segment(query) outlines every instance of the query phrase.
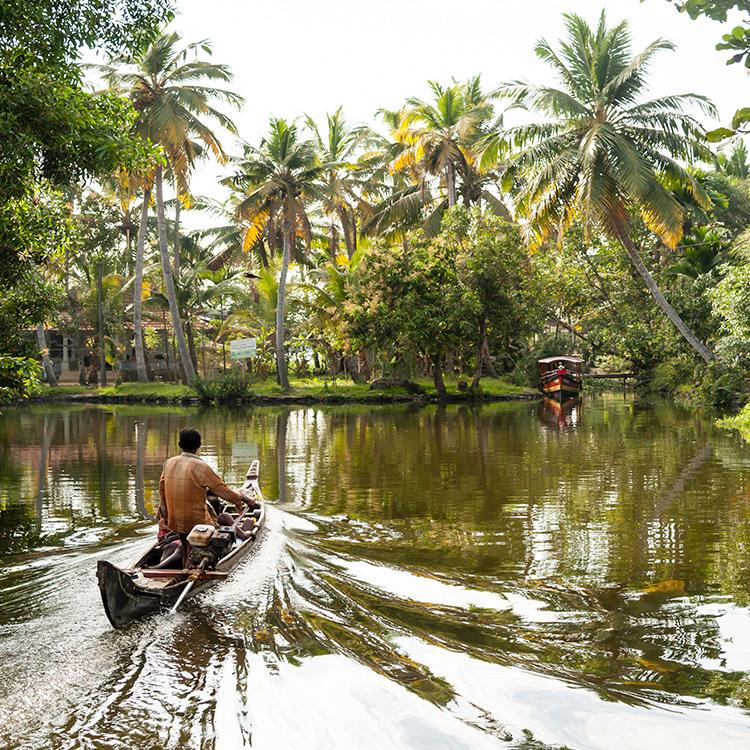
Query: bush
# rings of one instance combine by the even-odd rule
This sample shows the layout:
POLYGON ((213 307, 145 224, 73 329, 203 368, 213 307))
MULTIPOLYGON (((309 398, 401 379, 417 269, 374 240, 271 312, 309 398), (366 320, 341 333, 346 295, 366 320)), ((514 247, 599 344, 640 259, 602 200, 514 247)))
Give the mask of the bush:
POLYGON ((202 400, 207 401, 226 402, 253 396, 251 378, 247 373, 237 369, 209 378, 196 378, 192 386, 202 400))
POLYGON ((691 365, 685 360, 678 358, 672 358, 660 363, 655 366, 650 378, 646 385, 649 389, 666 395, 674 393, 678 388, 682 384, 693 381, 693 375, 691 365))
POLYGON ((41 370, 40 364, 33 359, 21 357, 4 356, 0 355, 0 403, 7 403, 16 399, 27 398, 40 390, 41 370))
POLYGON ((697 394, 700 401, 710 406, 721 409, 745 403, 748 397, 748 375, 750 371, 750 341, 737 337, 731 336, 722 340, 715 349, 715 359, 707 365, 700 365, 701 376, 697 394))

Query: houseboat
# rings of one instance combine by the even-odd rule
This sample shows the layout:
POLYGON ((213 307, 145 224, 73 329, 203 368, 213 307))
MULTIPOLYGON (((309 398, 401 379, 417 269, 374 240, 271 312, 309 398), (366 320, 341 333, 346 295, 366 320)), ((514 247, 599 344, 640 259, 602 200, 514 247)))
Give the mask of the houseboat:
POLYGON ((562 401, 563 399, 576 396, 580 393, 582 386, 581 370, 584 360, 566 356, 554 356, 538 360, 541 376, 542 388, 546 396, 562 401))

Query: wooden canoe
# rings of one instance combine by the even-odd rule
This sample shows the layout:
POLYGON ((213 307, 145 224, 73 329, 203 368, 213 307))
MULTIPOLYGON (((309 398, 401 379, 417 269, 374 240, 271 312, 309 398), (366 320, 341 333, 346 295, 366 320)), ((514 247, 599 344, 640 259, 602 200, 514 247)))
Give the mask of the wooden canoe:
POLYGON ((162 546, 157 542, 128 569, 121 569, 107 561, 98 561, 97 576, 102 600, 106 614, 113 627, 120 628, 143 616, 169 609, 175 604, 185 588, 193 581, 187 597, 191 597, 210 586, 227 578, 232 569, 246 556, 262 532, 266 514, 265 503, 258 483, 259 462, 255 459, 248 470, 242 491, 254 497, 259 507, 249 513, 231 513, 235 524, 252 525, 245 531, 247 539, 237 539, 228 553, 218 561, 214 569, 204 571, 183 562, 184 556, 173 566, 166 568, 148 564, 161 558, 162 546), (252 524, 247 523, 249 518, 255 519, 252 524))

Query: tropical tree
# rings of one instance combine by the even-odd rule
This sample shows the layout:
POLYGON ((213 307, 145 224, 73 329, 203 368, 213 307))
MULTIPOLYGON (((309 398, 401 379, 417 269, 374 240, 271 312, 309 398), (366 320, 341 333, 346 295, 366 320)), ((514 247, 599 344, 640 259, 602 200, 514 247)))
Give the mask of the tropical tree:
POLYGON ((493 115, 493 107, 489 97, 482 93, 479 78, 475 77, 464 84, 455 82, 445 87, 433 80, 428 83, 433 95, 433 101, 427 101, 414 97, 408 99, 404 118, 402 124, 407 130, 401 135, 407 146, 393 165, 396 170, 408 164, 414 164, 427 174, 439 176, 444 180, 447 204, 450 209, 457 202, 458 192, 457 177, 462 176, 465 182, 473 161, 472 147, 482 133, 481 126, 493 115))
MULTIPOLYGON (((127 92, 138 114, 136 130, 140 136, 160 146, 173 178, 179 198, 187 197, 190 172, 205 146, 221 163, 227 159, 217 134, 203 121, 207 118, 233 133, 237 131, 231 119, 211 105, 215 99, 238 107, 244 101, 238 94, 209 84, 214 81, 229 82, 232 76, 228 66, 198 60, 199 53, 211 54, 211 48, 207 40, 180 47, 181 38, 176 32, 160 34, 137 58, 119 59, 101 69, 115 90, 127 92)), ((168 248, 163 192, 164 164, 158 163, 154 167, 153 180, 156 202, 158 237, 165 291, 168 301, 185 382, 190 383, 196 376, 181 320, 168 248)), ((138 295, 141 291, 136 288, 133 294, 138 295)))
POLYGON ((247 222, 243 245, 248 251, 266 235, 271 251, 275 249, 279 231, 282 239, 282 257, 277 294, 275 343, 278 381, 283 388, 289 388, 288 372, 285 351, 285 312, 287 279, 292 251, 299 236, 307 249, 310 245, 311 231, 307 208, 312 200, 320 198, 317 183, 325 167, 318 158, 313 142, 302 138, 295 122, 272 118, 268 133, 257 147, 246 144, 243 157, 238 161, 236 174, 226 182, 244 197, 238 205, 238 219, 247 222))
POLYGON ((716 110, 706 98, 695 94, 671 95, 640 101, 646 87, 646 69, 657 52, 675 49, 671 43, 660 38, 632 57, 629 31, 626 21, 608 29, 603 12, 596 28, 591 28, 582 17, 572 14, 565 15, 568 37, 558 53, 544 40, 536 46, 537 56, 556 70, 561 87, 533 86, 520 83, 507 87, 507 92, 548 116, 547 122, 517 126, 506 133, 520 150, 513 156, 505 173, 506 183, 521 183, 516 202, 518 213, 526 219, 530 242, 537 246, 551 236, 560 236, 577 218, 616 239, 624 248, 660 308, 699 355, 709 362, 713 354, 689 329, 664 296, 643 261, 631 235, 631 211, 639 211, 646 226, 669 248, 674 248, 682 237, 685 212, 670 188, 685 187, 701 205, 710 203, 700 184, 679 161, 712 160, 712 155, 702 141, 703 131, 697 120, 683 109, 691 105, 712 116, 716 110))
POLYGON ((682 250, 682 257, 668 269, 666 273, 671 276, 683 276, 693 280, 710 273, 726 260, 725 254, 728 249, 728 244, 724 233, 716 228, 699 226, 694 228, 690 234, 684 236, 683 241, 680 246, 682 250))
POLYGON ((750 166, 748 163, 748 151, 744 141, 738 140, 729 154, 718 154, 716 158, 717 167, 719 171, 727 175, 738 179, 745 180, 750 176, 750 166))
MULTIPOLYGON (((483 91, 479 75, 464 82, 454 82, 446 87, 432 81, 428 84, 433 94, 433 101, 425 101, 412 96, 400 110, 381 109, 378 113, 389 128, 389 138, 380 139, 379 146, 381 168, 371 171, 371 177, 380 188, 380 200, 366 212, 365 230, 372 234, 400 234, 420 223, 427 234, 433 236, 439 233, 443 213, 461 198, 465 205, 483 204, 490 212, 509 218, 509 212, 497 193, 498 177, 495 167, 498 158, 506 153, 507 147, 502 131, 503 115, 494 116, 493 96, 483 91), (476 146, 482 142, 486 163, 482 164, 476 146), (495 157, 495 162, 489 166, 489 154, 495 157), (488 141, 490 134, 494 134, 492 141, 488 141)), ((369 154, 363 154, 363 166, 376 166, 378 161, 369 154)))
POLYGON ((322 135, 318 126, 312 118, 308 116, 304 119, 313 136, 313 140, 320 159, 326 166, 321 178, 319 188, 322 201, 322 208, 330 223, 330 237, 329 248, 331 259, 335 260, 338 254, 338 235, 336 221, 340 224, 348 257, 352 259, 357 247, 357 224, 356 207, 361 180, 355 170, 356 163, 355 152, 367 135, 366 128, 353 128, 346 121, 340 106, 335 112, 326 116, 327 130, 322 135))

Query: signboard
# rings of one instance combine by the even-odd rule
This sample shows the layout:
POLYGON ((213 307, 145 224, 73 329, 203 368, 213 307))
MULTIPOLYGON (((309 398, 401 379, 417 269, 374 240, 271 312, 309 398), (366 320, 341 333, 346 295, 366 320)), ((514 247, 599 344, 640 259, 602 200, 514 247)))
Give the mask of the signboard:
POLYGON ((245 339, 234 340, 230 342, 230 358, 233 360, 237 360, 255 357, 257 353, 257 342, 256 338, 249 338, 245 339))

